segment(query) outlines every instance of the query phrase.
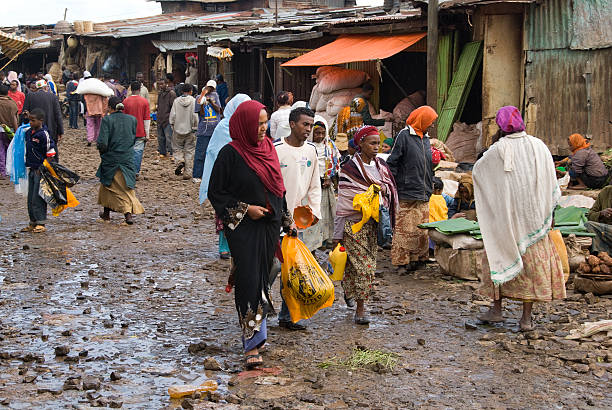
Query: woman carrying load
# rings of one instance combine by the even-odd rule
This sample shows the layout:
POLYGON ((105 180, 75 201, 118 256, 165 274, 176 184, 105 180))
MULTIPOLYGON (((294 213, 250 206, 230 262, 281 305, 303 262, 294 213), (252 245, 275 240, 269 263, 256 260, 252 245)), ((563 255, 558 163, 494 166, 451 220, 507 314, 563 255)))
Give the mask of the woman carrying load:
POLYGON ((417 227, 419 224, 429 222, 429 200, 433 190, 433 182, 432 159, 429 138, 427 130, 437 118, 436 112, 430 106, 421 106, 412 112, 406 121, 407 126, 396 137, 393 149, 387 161, 396 182, 399 196, 399 206, 396 227, 393 234, 392 253, 392 264, 407 270, 414 270, 420 267, 429 257, 429 240, 427 231, 417 227))
POLYGON ((232 141, 221 149, 213 167, 208 188, 208 197, 217 214, 222 220, 234 264, 233 276, 230 281, 235 284, 235 301, 241 327, 246 368, 261 366, 263 361, 258 349, 265 343, 267 337, 266 318, 269 310, 273 311, 269 293, 269 275, 275 253, 279 246, 279 235, 281 227, 289 227, 292 222, 286 210, 285 190, 278 157, 272 142, 266 135, 268 117, 264 105, 254 100, 241 103, 230 119, 229 128, 232 141))
POLYGON ((334 241, 342 243, 347 253, 347 263, 345 269, 343 284, 345 299, 348 306, 352 305, 351 301, 356 300, 357 304, 355 318, 355 324, 368 324, 369 320, 366 315, 365 308, 365 302, 372 293, 372 284, 376 267, 376 260, 378 247, 377 240, 377 230, 378 224, 372 219, 365 223, 359 231, 353 233, 352 226, 363 218, 361 212, 353 209, 353 200, 355 195, 363 193, 374 183, 381 188, 382 204, 389 209, 390 218, 392 226, 395 222, 395 216, 398 205, 397 189, 391 171, 384 160, 376 157, 380 143, 380 135, 375 126, 365 126, 356 132, 354 139, 358 150, 354 157, 343 166, 340 172, 337 211, 335 220, 334 241))
POLYGON ((99 217, 104 221, 110 221, 110 211, 122 213, 125 217, 125 224, 132 225, 133 221, 132 215, 144 213, 144 209, 136 196, 134 191, 136 174, 133 159, 136 134, 136 120, 132 115, 123 114, 123 105, 118 97, 113 96, 108 100, 109 114, 102 119, 97 144, 101 160, 96 176, 100 179, 100 186, 98 198, 98 204, 105 208, 99 217))
POLYGON ((486 275, 482 290, 495 301, 487 313, 478 318, 485 322, 502 322, 502 298, 508 298, 523 301, 523 313, 519 323, 522 331, 533 329, 531 313, 533 302, 545 302, 566 297, 566 293, 562 265, 553 242, 549 238, 548 233, 551 228, 553 213, 561 194, 557 181, 554 163, 550 152, 541 140, 525 133, 525 127, 520 113, 516 107, 506 106, 497 111, 496 121, 500 129, 499 138, 474 165, 473 172, 475 201, 487 259, 483 263, 483 271, 490 270, 490 276, 486 275))

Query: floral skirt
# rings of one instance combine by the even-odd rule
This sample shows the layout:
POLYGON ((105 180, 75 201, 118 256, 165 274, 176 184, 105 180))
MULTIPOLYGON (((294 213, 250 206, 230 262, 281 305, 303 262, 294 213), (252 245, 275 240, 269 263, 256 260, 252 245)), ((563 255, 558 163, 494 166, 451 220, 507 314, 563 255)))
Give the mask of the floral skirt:
POLYGON ((371 219, 357 233, 353 233, 351 227, 356 222, 345 220, 344 234, 342 244, 346 248, 347 260, 342 284, 346 298, 360 300, 367 300, 371 294, 376 267, 376 257, 378 248, 377 241, 377 223, 371 219))
POLYGON ((428 259, 429 245, 428 234, 427 230, 418 228, 417 225, 429 222, 429 204, 427 201, 405 200, 400 200, 396 220, 392 243, 392 264, 398 266, 406 265, 411 262, 424 261, 428 259))
POLYGON ((503 297, 526 302, 548 302, 552 300, 562 299, 566 297, 565 281, 561 261, 558 255, 554 244, 548 236, 529 247, 522 257, 523 265, 523 271, 515 278, 499 286, 495 286, 486 272, 489 272, 489 264, 485 253, 483 257, 483 283, 478 293, 496 300, 503 297))

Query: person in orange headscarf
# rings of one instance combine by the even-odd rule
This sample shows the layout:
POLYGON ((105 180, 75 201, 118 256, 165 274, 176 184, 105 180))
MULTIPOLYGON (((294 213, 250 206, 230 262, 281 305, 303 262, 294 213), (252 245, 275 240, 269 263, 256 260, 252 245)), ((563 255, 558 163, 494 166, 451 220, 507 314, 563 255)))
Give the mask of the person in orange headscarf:
POLYGON ((432 158, 429 138, 427 130, 437 118, 435 110, 428 106, 422 106, 412 112, 406 122, 406 127, 395 137, 395 143, 387 162, 396 182, 399 199, 399 206, 393 238, 392 249, 392 264, 403 270, 416 270, 427 260, 429 247, 427 231, 421 229, 416 226, 429 221, 429 200, 433 190, 433 181, 432 158))
POLYGON ((587 188, 599 189, 605 186, 608 182, 608 170, 597 153, 591 149, 591 144, 581 135, 576 133, 569 136, 568 140, 568 144, 573 154, 565 160, 558 163, 558 165, 569 164, 570 182, 569 189, 585 189, 587 188))

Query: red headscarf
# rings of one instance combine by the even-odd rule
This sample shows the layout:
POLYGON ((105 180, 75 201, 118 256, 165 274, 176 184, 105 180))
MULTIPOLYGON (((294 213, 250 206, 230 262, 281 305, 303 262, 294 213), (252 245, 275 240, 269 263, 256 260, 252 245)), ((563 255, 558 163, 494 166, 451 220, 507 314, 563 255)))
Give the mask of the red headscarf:
POLYGON ((353 138, 354 144, 359 147, 360 142, 366 137, 372 135, 380 135, 378 129, 374 126, 363 126, 357 130, 353 138))
POLYGON ((229 143, 242 157, 246 163, 258 176, 266 188, 277 197, 282 197, 285 191, 279 160, 275 149, 270 139, 266 136, 262 141, 258 141, 258 126, 260 111, 266 107, 257 101, 251 100, 240 104, 230 119, 229 124, 230 136, 233 141, 229 143))

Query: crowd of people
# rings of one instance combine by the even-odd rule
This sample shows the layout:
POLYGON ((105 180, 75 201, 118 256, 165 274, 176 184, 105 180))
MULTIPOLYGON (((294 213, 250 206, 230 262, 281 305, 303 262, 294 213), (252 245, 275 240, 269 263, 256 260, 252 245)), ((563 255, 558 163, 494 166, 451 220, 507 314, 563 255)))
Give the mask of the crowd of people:
MULTIPOLYGON (((215 212, 219 257, 232 260, 229 283, 234 289, 247 368, 258 367, 264 362, 259 350, 267 339, 267 319, 275 313, 270 295, 282 235, 296 235, 313 253, 343 246, 348 256, 342 285, 346 306, 355 309, 354 323, 368 325, 367 302, 371 299, 379 249, 391 249, 391 263, 403 274, 423 267, 430 257, 431 244, 427 231, 417 226, 430 221, 463 218, 479 221, 486 253, 485 262, 491 280, 485 283, 485 293, 495 301, 489 312, 479 318, 486 322, 503 321, 502 298, 524 301, 521 330, 533 329, 531 311, 533 302, 543 302, 566 297, 560 258, 548 236, 553 212, 560 195, 557 166, 566 165, 576 185, 601 186, 605 174, 585 139, 579 135, 568 138, 573 153, 568 163, 556 164, 544 142, 527 134, 520 113, 516 107, 501 107, 496 119, 500 131, 469 173, 463 174, 454 197, 444 194, 444 183, 434 176, 434 169, 444 155, 427 135, 438 116, 432 107, 420 106, 407 117, 405 127, 394 136, 383 136, 378 128, 384 124, 370 116, 368 99, 373 88, 366 83, 357 97, 330 124, 287 90, 277 95, 277 108, 270 116, 266 106, 239 92, 230 98, 221 76, 209 81, 194 98, 193 84, 175 84, 166 78, 156 82, 157 153, 160 159, 174 159, 176 175, 200 184, 200 204, 209 201, 215 212), (353 205, 356 197, 375 186, 380 199, 380 217, 358 225, 363 213, 353 205)), ((149 135, 151 117, 149 95, 140 75, 124 90, 107 77, 103 79, 114 95, 76 94, 79 83, 91 77, 87 71, 81 76, 66 72, 66 94, 70 109, 70 128, 78 128, 79 105, 84 103, 88 145, 95 144, 100 154, 98 204, 103 208, 99 218, 109 222, 111 212, 123 213, 126 225, 134 223, 133 216, 145 212, 134 191, 141 168, 142 158, 149 135)), ((11 71, 10 86, 0 84, 0 121, 16 130, 26 117, 31 125, 26 134, 26 153, 31 191, 27 194, 30 223, 23 231, 45 232, 46 206, 36 191, 43 159, 58 159, 57 145, 64 132, 55 83, 41 77, 23 98, 22 86, 11 71)), ((600 233, 596 245, 607 251, 612 243, 607 223, 612 221, 612 192, 606 187, 589 215, 591 229, 600 233)), ((308 323, 294 322, 283 299, 278 316, 279 327, 290 330, 304 330, 308 323)))

